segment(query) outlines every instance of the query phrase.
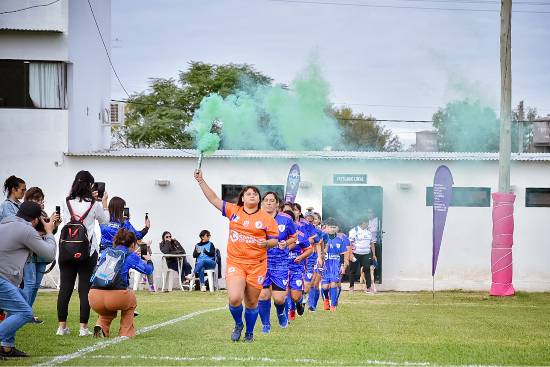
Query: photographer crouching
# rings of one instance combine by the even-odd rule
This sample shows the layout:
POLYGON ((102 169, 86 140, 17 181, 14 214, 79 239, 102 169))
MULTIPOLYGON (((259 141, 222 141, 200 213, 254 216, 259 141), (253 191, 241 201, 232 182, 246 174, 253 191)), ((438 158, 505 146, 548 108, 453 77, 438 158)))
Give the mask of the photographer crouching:
POLYGON ((142 261, 136 252, 139 248, 135 234, 121 227, 113 239, 113 247, 105 249, 101 254, 98 265, 91 279, 92 285, 88 297, 91 308, 100 316, 93 331, 94 337, 110 336, 110 326, 118 311, 121 310, 121 316, 119 336, 131 337, 135 336, 134 317, 134 311, 138 305, 134 292, 128 289, 129 285, 129 270, 133 269, 145 275, 152 274, 154 269, 150 255, 144 255, 142 261))
POLYGON ((6 218, 0 222, 0 273, 0 309, 4 309, 8 316, 0 325, 0 360, 9 357, 29 357, 27 354, 15 348, 15 334, 20 328, 33 319, 33 315, 31 307, 23 295, 19 287, 23 277, 23 268, 29 257, 33 253, 48 261, 54 261, 56 254, 56 243, 53 235, 54 221, 47 223, 43 220, 41 206, 33 201, 28 201, 21 204, 16 216, 6 218), (42 238, 35 228, 40 223, 47 234, 42 238))

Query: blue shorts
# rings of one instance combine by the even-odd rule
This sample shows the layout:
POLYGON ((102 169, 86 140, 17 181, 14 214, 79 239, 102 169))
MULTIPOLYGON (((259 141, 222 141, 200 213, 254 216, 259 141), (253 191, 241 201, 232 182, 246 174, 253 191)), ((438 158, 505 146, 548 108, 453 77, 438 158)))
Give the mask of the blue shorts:
POLYGON ((272 284, 282 289, 286 289, 288 284, 289 273, 288 269, 284 270, 274 270, 268 268, 263 285, 264 288, 269 288, 272 284))
POLYGON ((322 284, 327 284, 335 282, 335 283, 340 282, 341 279, 340 274, 340 265, 339 260, 327 260, 325 263, 325 269, 322 278, 322 284))
POLYGON ((304 274, 303 267, 301 271, 296 269, 291 269, 289 275, 289 286, 291 290, 297 290, 302 291, 303 289, 304 274))
POLYGON ((323 273, 323 268, 318 268, 316 262, 317 261, 313 262, 308 262, 304 278, 306 282, 311 282, 314 274, 318 274, 322 275, 323 273))

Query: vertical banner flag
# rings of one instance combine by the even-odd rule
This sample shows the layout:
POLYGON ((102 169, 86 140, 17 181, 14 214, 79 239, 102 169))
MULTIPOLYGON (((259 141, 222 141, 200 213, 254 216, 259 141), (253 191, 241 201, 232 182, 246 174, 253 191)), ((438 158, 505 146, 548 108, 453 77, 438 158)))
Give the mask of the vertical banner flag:
POLYGON ((299 186, 300 180, 300 170, 298 165, 294 164, 290 169, 288 176, 287 181, 285 192, 285 196, 284 198, 285 202, 294 202, 296 198, 299 186))
POLYGON ((435 275, 437 263, 441 245, 444 228, 448 210, 452 197, 452 190, 453 180, 452 175, 448 167, 444 165, 437 168, 434 178, 433 189, 433 243, 432 266, 432 276, 435 275))

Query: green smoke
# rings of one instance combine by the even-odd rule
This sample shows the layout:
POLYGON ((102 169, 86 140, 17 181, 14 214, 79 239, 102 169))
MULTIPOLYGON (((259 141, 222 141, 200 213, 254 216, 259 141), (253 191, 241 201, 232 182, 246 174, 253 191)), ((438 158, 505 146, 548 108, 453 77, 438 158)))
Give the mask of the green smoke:
MULTIPOLYGON (((223 98, 217 94, 212 94, 203 100, 193 119, 192 125, 198 125, 204 132, 203 125, 210 130, 214 119, 222 125, 221 135, 224 149, 291 150, 317 150, 330 146, 339 145, 341 136, 336 119, 326 113, 329 106, 329 84, 322 78, 319 65, 313 62, 292 82, 290 87, 257 85, 249 80, 243 80, 240 89, 235 93, 223 98)), ((196 143, 199 147, 202 140, 198 139, 196 143)))
POLYGON ((199 109, 195 114, 191 123, 190 124, 188 129, 194 138, 196 143, 197 149, 204 154, 209 155, 215 152, 219 148, 220 140, 219 135, 211 132, 214 124, 219 116, 223 104, 223 100, 219 95, 213 94, 202 100, 199 109))

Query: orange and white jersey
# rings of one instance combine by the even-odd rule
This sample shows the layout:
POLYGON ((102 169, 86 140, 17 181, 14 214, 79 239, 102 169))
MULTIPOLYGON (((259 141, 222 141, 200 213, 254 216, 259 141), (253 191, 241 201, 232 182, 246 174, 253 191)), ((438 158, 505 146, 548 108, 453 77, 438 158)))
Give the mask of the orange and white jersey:
POLYGON ((228 260, 230 260, 245 264, 255 264, 267 260, 267 249, 258 244, 259 240, 278 239, 278 225, 274 218, 261 209, 251 214, 245 212, 244 207, 223 201, 222 208, 222 215, 230 219, 228 244, 227 248, 228 260))

